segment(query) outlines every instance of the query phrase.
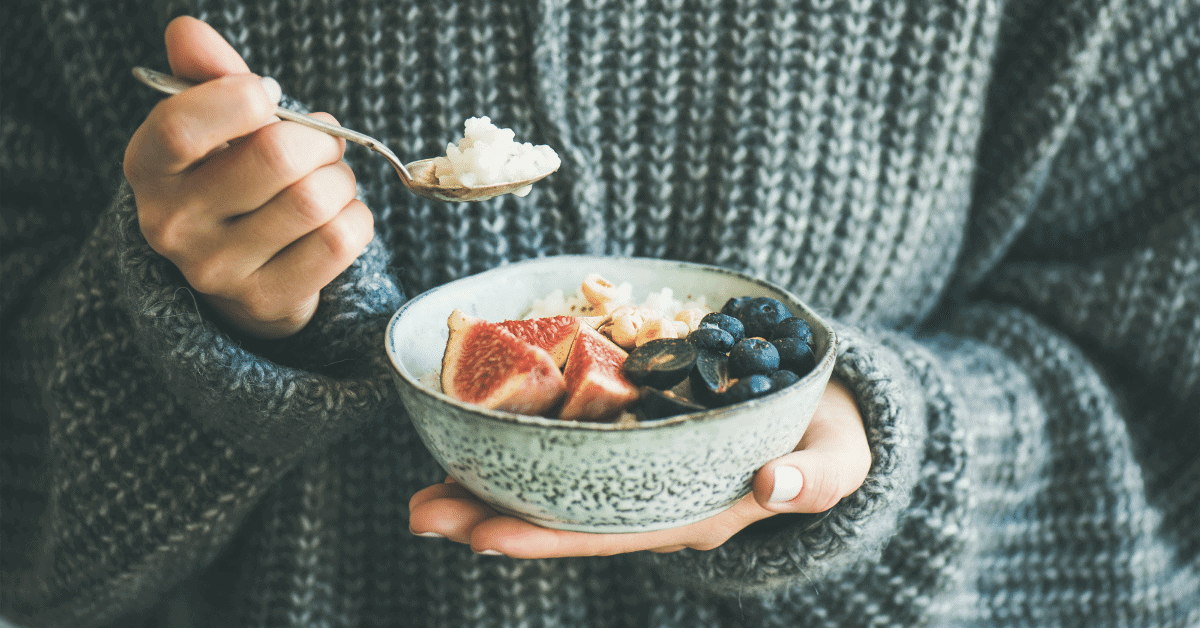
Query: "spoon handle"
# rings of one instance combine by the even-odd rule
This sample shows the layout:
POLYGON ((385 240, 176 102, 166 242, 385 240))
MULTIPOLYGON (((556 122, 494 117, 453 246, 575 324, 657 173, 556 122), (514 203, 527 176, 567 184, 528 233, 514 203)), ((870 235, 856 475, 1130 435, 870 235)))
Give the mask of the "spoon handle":
MULTIPOLYGON (((334 136, 360 144, 383 155, 397 170, 407 183, 413 179, 407 169, 397 156, 381 142, 367 135, 340 126, 327 123, 310 117, 299 112, 281 107, 277 107, 275 113, 277 117, 313 128, 334 136)), ((174 95, 198 84, 193 82, 147 68, 139 66, 132 69, 133 76, 146 85, 161 92, 174 95)))

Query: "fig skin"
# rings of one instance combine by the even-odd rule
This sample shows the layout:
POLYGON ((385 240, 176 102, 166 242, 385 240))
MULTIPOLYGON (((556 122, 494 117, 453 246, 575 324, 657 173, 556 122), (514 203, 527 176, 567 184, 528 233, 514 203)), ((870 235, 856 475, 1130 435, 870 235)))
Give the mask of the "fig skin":
POLYGON ((552 409, 566 393, 566 381, 550 354, 545 350, 525 342, 500 326, 455 310, 448 319, 450 332, 442 362, 442 391, 455 399, 490 409, 529 415, 540 415, 552 409))

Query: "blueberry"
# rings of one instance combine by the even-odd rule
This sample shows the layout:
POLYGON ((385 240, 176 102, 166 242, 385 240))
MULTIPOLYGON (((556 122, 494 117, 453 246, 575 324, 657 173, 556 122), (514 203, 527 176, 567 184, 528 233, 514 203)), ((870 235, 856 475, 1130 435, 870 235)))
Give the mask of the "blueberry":
POLYGON ((746 338, 734 345, 729 354, 729 371, 731 377, 738 378, 756 374, 769 375, 779 367, 780 361, 780 356, 776 347, 761 338, 746 338))
POLYGON ((792 371, 781 368, 771 375, 772 385, 773 389, 781 389, 790 385, 800 380, 798 375, 792 371))
POLYGON ((812 343, 812 331, 807 322, 800 318, 796 317, 791 317, 785 319, 778 323, 769 339, 772 340, 783 338, 799 338, 808 343, 812 343))
POLYGON ((688 334, 687 340, 700 348, 721 353, 727 353, 731 350, 735 343, 734 337, 724 330, 713 326, 702 326, 688 334))
POLYGON ((770 392, 773 388, 772 378, 760 374, 740 378, 731 385, 726 392, 726 402, 735 403, 760 397, 770 392))
POLYGON ((714 326, 727 332, 733 337, 735 343, 745 337, 744 326, 741 321, 734 317, 723 313, 712 312, 704 316, 699 323, 699 327, 714 326))
POLYGON ((720 312, 729 316, 738 317, 741 307, 749 301, 751 297, 735 297, 728 300, 722 308, 720 312))
POLYGON ((788 338, 773 339, 771 343, 777 351, 779 358, 779 368, 790 370, 798 374, 806 374, 815 367, 815 357, 808 343, 800 338, 788 338))
POLYGON ((769 338, 777 325, 782 321, 792 317, 792 313, 778 300, 767 297, 755 297, 741 307, 738 318, 742 321, 745 328, 745 337, 769 338))

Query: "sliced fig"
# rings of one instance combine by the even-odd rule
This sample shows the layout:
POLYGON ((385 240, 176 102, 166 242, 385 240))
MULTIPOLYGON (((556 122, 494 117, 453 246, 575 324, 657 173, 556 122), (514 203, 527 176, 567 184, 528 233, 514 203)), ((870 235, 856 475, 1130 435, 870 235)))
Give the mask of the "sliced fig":
POLYGON ((661 390, 644 385, 640 390, 641 394, 637 409, 641 416, 647 419, 657 419, 689 413, 705 411, 706 407, 684 398, 669 390, 661 390))
POLYGON ((580 318, 568 316, 555 316, 523 320, 507 320, 498 325, 511 332, 523 341, 546 350, 554 360, 557 367, 561 369, 565 364, 580 325, 580 318))
POLYGON ((624 373, 631 382, 663 390, 670 389, 685 379, 692 369, 700 351, 696 345, 684 339, 676 338, 663 338, 647 342, 630 352, 624 363, 624 373))
POLYGON ((599 421, 607 419, 634 404, 638 398, 638 389, 624 377, 622 367, 627 355, 621 348, 587 325, 581 325, 564 370, 567 388, 567 395, 558 417, 565 420, 599 421))
POLYGON ((716 407, 726 405, 725 393, 735 380, 730 378, 729 371, 728 357, 723 354, 709 350, 701 349, 690 375, 690 384, 692 392, 696 400, 708 407, 716 407))
POLYGON ((531 415, 541 414, 555 407, 566 391, 565 379, 548 352, 524 341, 501 326, 454 310, 448 321, 450 332, 442 362, 441 380, 443 392, 459 400, 487 408, 531 415))

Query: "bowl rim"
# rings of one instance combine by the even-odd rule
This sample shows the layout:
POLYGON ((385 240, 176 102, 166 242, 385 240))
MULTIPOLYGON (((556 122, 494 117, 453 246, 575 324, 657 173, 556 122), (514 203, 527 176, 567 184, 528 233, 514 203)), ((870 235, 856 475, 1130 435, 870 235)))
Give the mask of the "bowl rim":
POLYGON ((778 285, 740 271, 704 263, 636 256, 608 256, 569 254, 539 257, 508 263, 477 273, 468 275, 422 292, 403 303, 388 321, 385 333, 385 350, 393 372, 409 388, 438 402, 457 407, 478 419, 498 421, 534 427, 578 431, 636 431, 667 428, 689 423, 718 421, 768 403, 773 404, 787 395, 798 393, 811 381, 829 376, 836 358, 838 338, 829 322, 789 291, 778 285), (460 401, 442 392, 429 389, 400 366, 394 347, 394 331, 404 314, 416 302, 455 283, 467 280, 476 281, 488 275, 505 273, 524 266, 550 265, 563 258, 580 261, 603 260, 607 263, 626 261, 674 266, 686 266, 705 271, 731 275, 783 295, 794 305, 799 306, 806 318, 818 321, 826 333, 826 350, 810 372, 779 393, 703 411, 632 423, 573 421, 488 409, 460 401))

